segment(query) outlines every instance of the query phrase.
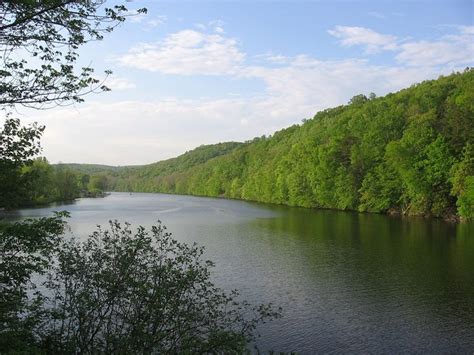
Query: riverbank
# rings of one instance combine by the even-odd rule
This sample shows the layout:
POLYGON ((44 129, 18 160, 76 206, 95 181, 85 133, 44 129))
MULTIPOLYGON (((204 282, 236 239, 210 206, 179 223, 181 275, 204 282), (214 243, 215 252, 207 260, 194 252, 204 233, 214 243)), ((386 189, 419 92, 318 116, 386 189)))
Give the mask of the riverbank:
POLYGON ((110 192, 106 192, 99 190, 95 190, 89 191, 83 190, 85 191, 81 191, 81 193, 79 197, 84 198, 102 198, 106 197, 110 195, 110 192))
POLYGON ((437 220, 441 220, 448 223, 467 223, 471 221, 471 219, 462 218, 453 212, 452 213, 441 216, 422 214, 412 214, 405 212, 401 209, 390 208, 386 211, 363 211, 349 208, 345 209, 332 208, 328 207, 309 206, 295 205, 250 199, 246 199, 230 197, 223 195, 216 196, 203 194, 178 193, 161 191, 156 190, 152 191, 142 190, 143 191, 127 190, 111 190, 111 192, 124 193, 154 193, 167 195, 182 196, 204 197, 207 198, 229 200, 258 203, 269 205, 291 207, 296 207, 311 210, 321 210, 347 212, 353 212, 365 214, 370 214, 390 216, 394 217, 395 216, 403 218, 420 218, 430 220, 430 219, 437 220))
POLYGON ((18 209, 33 208, 40 208, 49 206, 54 205, 58 205, 69 204, 80 198, 104 198, 110 196, 111 192, 95 191, 82 191, 77 195, 68 199, 38 199, 34 202, 30 201, 26 203, 19 204, 17 207, 8 209, 4 208, 0 208, 0 213, 8 213, 9 211, 13 211, 18 209))
MULTIPOLYGON (((97 223, 105 227, 110 219, 131 223, 131 228, 154 225, 159 218, 177 240, 191 244, 195 242, 206 248, 205 258, 215 261, 213 275, 217 285, 227 290, 239 288, 244 298, 254 303, 270 302, 283 308, 283 318, 263 326, 257 344, 263 353, 272 350, 303 353, 327 352, 342 353, 388 353, 394 349, 408 353, 434 353, 453 350, 457 353, 465 353, 474 346, 474 339, 469 332, 474 324, 471 304, 474 296, 474 223, 451 224, 435 219, 389 217, 385 215, 287 207, 280 205, 173 194, 139 193, 113 193, 106 198, 80 199, 63 207, 72 214, 68 221, 74 235, 81 241, 95 230, 97 223)), ((58 206, 15 211, 18 218, 50 216, 58 206)))

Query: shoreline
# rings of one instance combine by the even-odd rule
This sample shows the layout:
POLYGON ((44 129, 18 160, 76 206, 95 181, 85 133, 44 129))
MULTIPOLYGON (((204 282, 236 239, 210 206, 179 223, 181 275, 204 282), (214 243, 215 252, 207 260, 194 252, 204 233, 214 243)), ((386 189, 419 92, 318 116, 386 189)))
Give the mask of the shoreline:
POLYGON ((283 204, 271 202, 267 202, 255 200, 234 198, 223 196, 213 196, 193 194, 188 194, 154 191, 119 191, 109 190, 110 193, 116 192, 117 193, 143 193, 156 194, 173 195, 184 196, 201 197, 214 199, 229 200, 262 204, 295 208, 300 208, 308 210, 322 210, 357 213, 361 214, 380 215, 390 217, 396 217, 401 219, 408 218, 417 218, 427 220, 434 220, 452 224, 469 223, 471 220, 465 220, 454 214, 440 217, 421 215, 413 215, 405 214, 394 209, 390 209, 385 212, 379 212, 361 211, 350 209, 346 209, 344 210, 335 208, 323 207, 310 207, 294 205, 283 204))

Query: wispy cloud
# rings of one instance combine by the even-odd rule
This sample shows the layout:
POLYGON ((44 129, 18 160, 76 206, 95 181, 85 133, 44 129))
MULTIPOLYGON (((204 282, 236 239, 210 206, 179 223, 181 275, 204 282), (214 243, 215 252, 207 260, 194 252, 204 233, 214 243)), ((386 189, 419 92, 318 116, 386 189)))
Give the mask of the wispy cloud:
POLYGON ((386 16, 379 12, 374 11, 370 11, 369 13, 368 11, 368 15, 372 17, 374 17, 380 19, 386 19, 386 16))
POLYGON ((457 26, 461 33, 468 35, 474 35, 474 26, 457 26))
POLYGON ((368 28, 360 27, 337 26, 334 29, 328 30, 329 34, 339 39, 340 39, 340 44, 346 47, 359 46, 364 46, 367 53, 375 53, 384 50, 394 50, 397 46, 397 36, 381 34, 368 28))
POLYGON ((169 74, 192 75, 198 74, 203 75, 229 75, 234 73, 239 64, 243 62, 245 55, 240 50, 235 39, 225 37, 219 34, 207 34, 193 30, 185 30, 169 35, 164 41, 151 44, 141 44, 129 50, 130 51, 118 59, 119 63, 125 66, 169 74))
POLYGON ((225 22, 221 20, 212 20, 207 23, 198 23, 194 25, 197 29, 204 32, 205 31, 211 31, 219 34, 223 34, 225 33, 225 29, 224 28, 225 22))
POLYGON ((439 70, 433 67, 374 66, 365 60, 322 61, 306 56, 287 58, 286 64, 278 67, 248 66, 240 68, 239 78, 259 78, 265 83, 266 91, 252 97, 246 97, 223 94, 221 98, 192 100, 176 98, 148 101, 133 101, 106 103, 89 103, 73 111, 65 109, 42 114, 43 118, 37 116, 30 119, 41 121, 47 119, 48 123, 44 141, 44 152, 54 163, 67 157, 70 161, 117 164, 148 163, 175 156, 200 145, 233 140, 243 141, 253 137, 271 133, 314 115, 317 111, 346 103, 354 94, 374 92, 380 95, 403 88, 415 82, 437 77, 441 74, 449 74, 450 70, 439 70), (84 137, 76 132, 88 132, 87 145, 84 145, 84 137), (97 151, 104 152, 97 156, 97 151))
POLYGON ((365 47, 365 54, 373 54, 382 51, 389 51, 398 52, 395 56, 396 61, 401 64, 413 66, 463 65, 474 61, 474 26, 456 26, 457 33, 444 36, 434 41, 425 41, 401 40, 395 36, 391 35, 381 34, 370 29, 361 27, 337 26, 327 32, 340 40, 340 44, 345 47, 360 46, 365 47))
POLYGON ((147 27, 151 27, 152 28, 160 26, 166 23, 168 19, 167 16, 163 15, 158 15, 150 16, 149 14, 137 13, 130 17, 128 21, 132 23, 145 25, 143 26, 147 27))
POLYGON ((398 62, 414 66, 458 65, 467 64, 474 62, 474 35, 468 34, 466 35, 458 35, 444 36, 441 40, 432 42, 425 41, 421 41, 405 43, 399 46, 400 53, 396 57, 398 62))
POLYGON ((280 54, 276 55, 271 55, 271 54, 264 57, 268 62, 276 64, 286 64, 289 62, 289 58, 286 56, 280 54))
POLYGON ((207 28, 208 27, 204 24, 202 23, 198 23, 194 25, 197 29, 201 31, 205 31, 207 28))
POLYGON ((116 90, 118 91, 123 90, 134 89, 136 88, 136 84, 124 78, 115 76, 112 76, 105 81, 105 85, 111 89, 112 90, 116 90))
MULTIPOLYGON (((379 96, 397 90, 417 82, 464 69, 465 65, 474 62, 472 55, 472 28, 467 26, 456 28, 453 33, 433 41, 399 40, 396 36, 381 34, 366 28, 338 26, 331 30, 344 46, 360 46, 367 51, 386 51, 394 57, 392 64, 374 65, 369 56, 339 60, 323 60, 307 55, 288 56, 268 53, 257 58, 248 56, 241 48, 237 40, 221 33, 192 30, 185 30, 171 34, 158 43, 145 43, 133 48, 117 59, 123 66, 136 68, 151 72, 180 75, 210 75, 231 76, 238 80, 260 80, 265 88, 255 96, 233 95, 224 92, 217 98, 184 99, 178 97, 160 100, 90 103, 81 106, 76 110, 61 109, 46 113, 38 113, 30 120, 48 121, 44 142, 44 152, 54 163, 67 157, 69 161, 118 164, 147 163, 175 156, 198 145, 231 140, 245 140, 264 134, 268 134, 312 116, 316 111, 346 103, 355 94, 374 92, 379 96), (88 132, 87 145, 77 132, 88 132), (97 151, 104 152, 99 157, 97 151)), ((118 76, 113 83, 118 88, 132 88, 134 84, 118 76)))
POLYGON ((168 19, 167 20, 167 16, 163 15, 160 15, 152 17, 145 22, 148 26, 153 27, 157 27, 162 25, 166 23, 168 19))
POLYGON ((220 20, 214 20, 209 22, 209 26, 211 27, 214 32, 222 34, 225 33, 224 27, 225 23, 224 21, 220 20))

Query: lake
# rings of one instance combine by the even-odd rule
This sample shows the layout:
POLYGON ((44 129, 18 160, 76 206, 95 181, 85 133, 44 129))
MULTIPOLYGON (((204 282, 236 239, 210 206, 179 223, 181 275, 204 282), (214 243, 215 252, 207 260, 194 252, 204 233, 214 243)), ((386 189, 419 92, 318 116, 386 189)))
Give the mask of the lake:
POLYGON ((474 353, 474 224, 451 224, 436 220, 392 217, 370 214, 294 208, 228 200, 161 194, 113 193, 104 199, 80 199, 72 204, 16 211, 12 217, 49 216, 55 210, 71 211, 70 226, 76 236, 83 238, 93 231, 97 224, 106 225, 109 218, 149 226, 159 219, 178 240, 206 246, 206 257, 216 262, 213 278, 218 286, 227 289, 239 289, 244 298, 253 303, 273 303, 283 308, 283 317, 259 328, 262 335, 257 344, 261 350, 294 351, 301 353, 330 352, 401 353, 474 353))

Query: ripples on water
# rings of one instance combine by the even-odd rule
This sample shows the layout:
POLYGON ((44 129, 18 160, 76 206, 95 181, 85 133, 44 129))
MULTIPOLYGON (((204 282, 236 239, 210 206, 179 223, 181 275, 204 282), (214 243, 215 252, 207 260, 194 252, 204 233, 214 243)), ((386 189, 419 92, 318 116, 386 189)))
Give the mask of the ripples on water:
POLYGON ((292 208, 243 202, 172 195, 115 193, 104 199, 81 199, 73 204, 17 211, 11 218, 50 215, 53 210, 69 210, 72 214, 70 225, 75 236, 85 237, 99 224, 105 225, 110 218, 150 226, 159 218, 179 240, 206 245, 206 256, 217 263, 214 275, 217 285, 227 289, 238 288, 245 298, 254 303, 272 302, 283 307, 283 318, 261 327, 262 336, 257 344, 261 350, 292 351, 303 353, 325 352, 424 353, 474 353, 474 227, 473 223, 456 225, 434 220, 392 218, 387 216, 292 208))

